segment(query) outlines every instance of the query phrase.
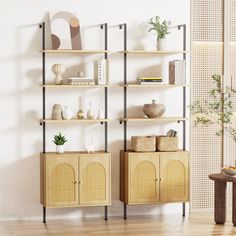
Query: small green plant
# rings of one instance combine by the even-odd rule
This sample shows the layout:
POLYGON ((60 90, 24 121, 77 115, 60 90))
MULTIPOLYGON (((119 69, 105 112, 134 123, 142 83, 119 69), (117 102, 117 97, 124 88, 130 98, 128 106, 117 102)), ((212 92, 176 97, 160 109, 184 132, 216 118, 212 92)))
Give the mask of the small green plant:
POLYGON ((232 119, 233 115, 232 108, 232 103, 231 99, 232 95, 236 93, 236 90, 228 87, 223 88, 222 84, 221 75, 217 74, 212 75, 213 82, 215 86, 210 90, 210 99, 202 102, 197 101, 190 107, 191 113, 194 119, 194 126, 200 125, 207 126, 214 123, 219 125, 219 129, 215 134, 219 136, 224 133, 229 135, 236 143, 236 129, 232 125, 232 119))
POLYGON ((57 145, 65 145, 63 144, 68 141, 66 139, 64 135, 63 137, 62 135, 59 131, 59 134, 54 136, 54 138, 53 142, 57 145))
POLYGON ((164 20, 163 19, 162 23, 159 16, 154 16, 156 17, 152 17, 148 22, 149 25, 151 25, 151 28, 149 28, 148 32, 154 31, 157 35, 157 40, 162 39, 166 37, 166 35, 170 33, 169 30, 169 26, 170 28, 171 23, 170 21, 164 20))

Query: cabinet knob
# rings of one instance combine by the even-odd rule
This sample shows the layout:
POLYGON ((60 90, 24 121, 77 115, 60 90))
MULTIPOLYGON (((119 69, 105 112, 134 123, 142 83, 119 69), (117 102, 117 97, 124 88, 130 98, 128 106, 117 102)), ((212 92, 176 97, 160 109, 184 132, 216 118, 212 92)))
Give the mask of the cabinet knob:
POLYGON ((162 181, 163 179, 164 178, 160 178, 159 181, 162 181))
POLYGON ((156 177, 155 182, 159 181, 159 178, 157 178, 156 177))
POLYGON ((74 184, 77 184, 79 182, 75 181, 74 180, 74 184))

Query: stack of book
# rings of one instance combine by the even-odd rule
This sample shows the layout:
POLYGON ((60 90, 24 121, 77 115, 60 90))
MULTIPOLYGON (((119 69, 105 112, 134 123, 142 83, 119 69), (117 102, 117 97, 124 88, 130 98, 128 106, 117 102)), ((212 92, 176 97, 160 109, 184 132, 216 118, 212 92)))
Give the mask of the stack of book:
POLYGON ((109 81, 109 75, 108 77, 109 71, 108 60, 106 59, 99 59, 101 60, 96 60, 94 63, 94 74, 95 80, 98 85, 108 85, 109 81))
POLYGON ((184 60, 174 60, 169 62, 169 84, 185 84, 186 82, 186 61, 184 60))
POLYGON ((163 82, 161 77, 141 77, 137 80, 138 82, 138 84, 145 85, 151 85, 162 84, 163 82))
POLYGON ((87 78, 76 77, 74 78, 69 78, 68 80, 68 84, 71 85, 94 85, 95 83, 93 79, 87 78))

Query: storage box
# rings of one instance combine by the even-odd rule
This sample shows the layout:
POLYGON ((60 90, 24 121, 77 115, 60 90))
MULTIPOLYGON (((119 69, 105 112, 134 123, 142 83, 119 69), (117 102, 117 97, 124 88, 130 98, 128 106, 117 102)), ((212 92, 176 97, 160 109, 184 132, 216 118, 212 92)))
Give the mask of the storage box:
POLYGON ((178 151, 178 137, 159 136, 156 136, 156 147, 157 151, 167 152, 178 151))
POLYGON ((154 136, 132 136, 131 139, 131 147, 133 151, 138 152, 155 152, 156 150, 156 137, 154 136))

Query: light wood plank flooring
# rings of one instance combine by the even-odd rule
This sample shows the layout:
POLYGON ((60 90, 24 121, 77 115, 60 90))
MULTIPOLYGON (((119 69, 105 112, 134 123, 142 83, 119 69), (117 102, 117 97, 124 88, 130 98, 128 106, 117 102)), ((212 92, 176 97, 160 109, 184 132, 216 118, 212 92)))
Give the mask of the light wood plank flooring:
POLYGON ((92 218, 81 220, 82 219, 74 220, 49 220, 46 225, 39 221, 11 221, 0 222, 0 235, 3 236, 15 235, 20 236, 35 236, 54 235, 58 236, 91 235, 135 235, 140 236, 144 235, 167 236, 189 236, 228 235, 226 236, 236 235, 236 227, 233 227, 230 215, 225 225, 215 225, 213 219, 213 214, 192 214, 184 219, 179 215, 171 215, 147 217, 148 216, 130 216, 126 221, 119 217, 112 217, 106 222, 100 218, 92 218))

